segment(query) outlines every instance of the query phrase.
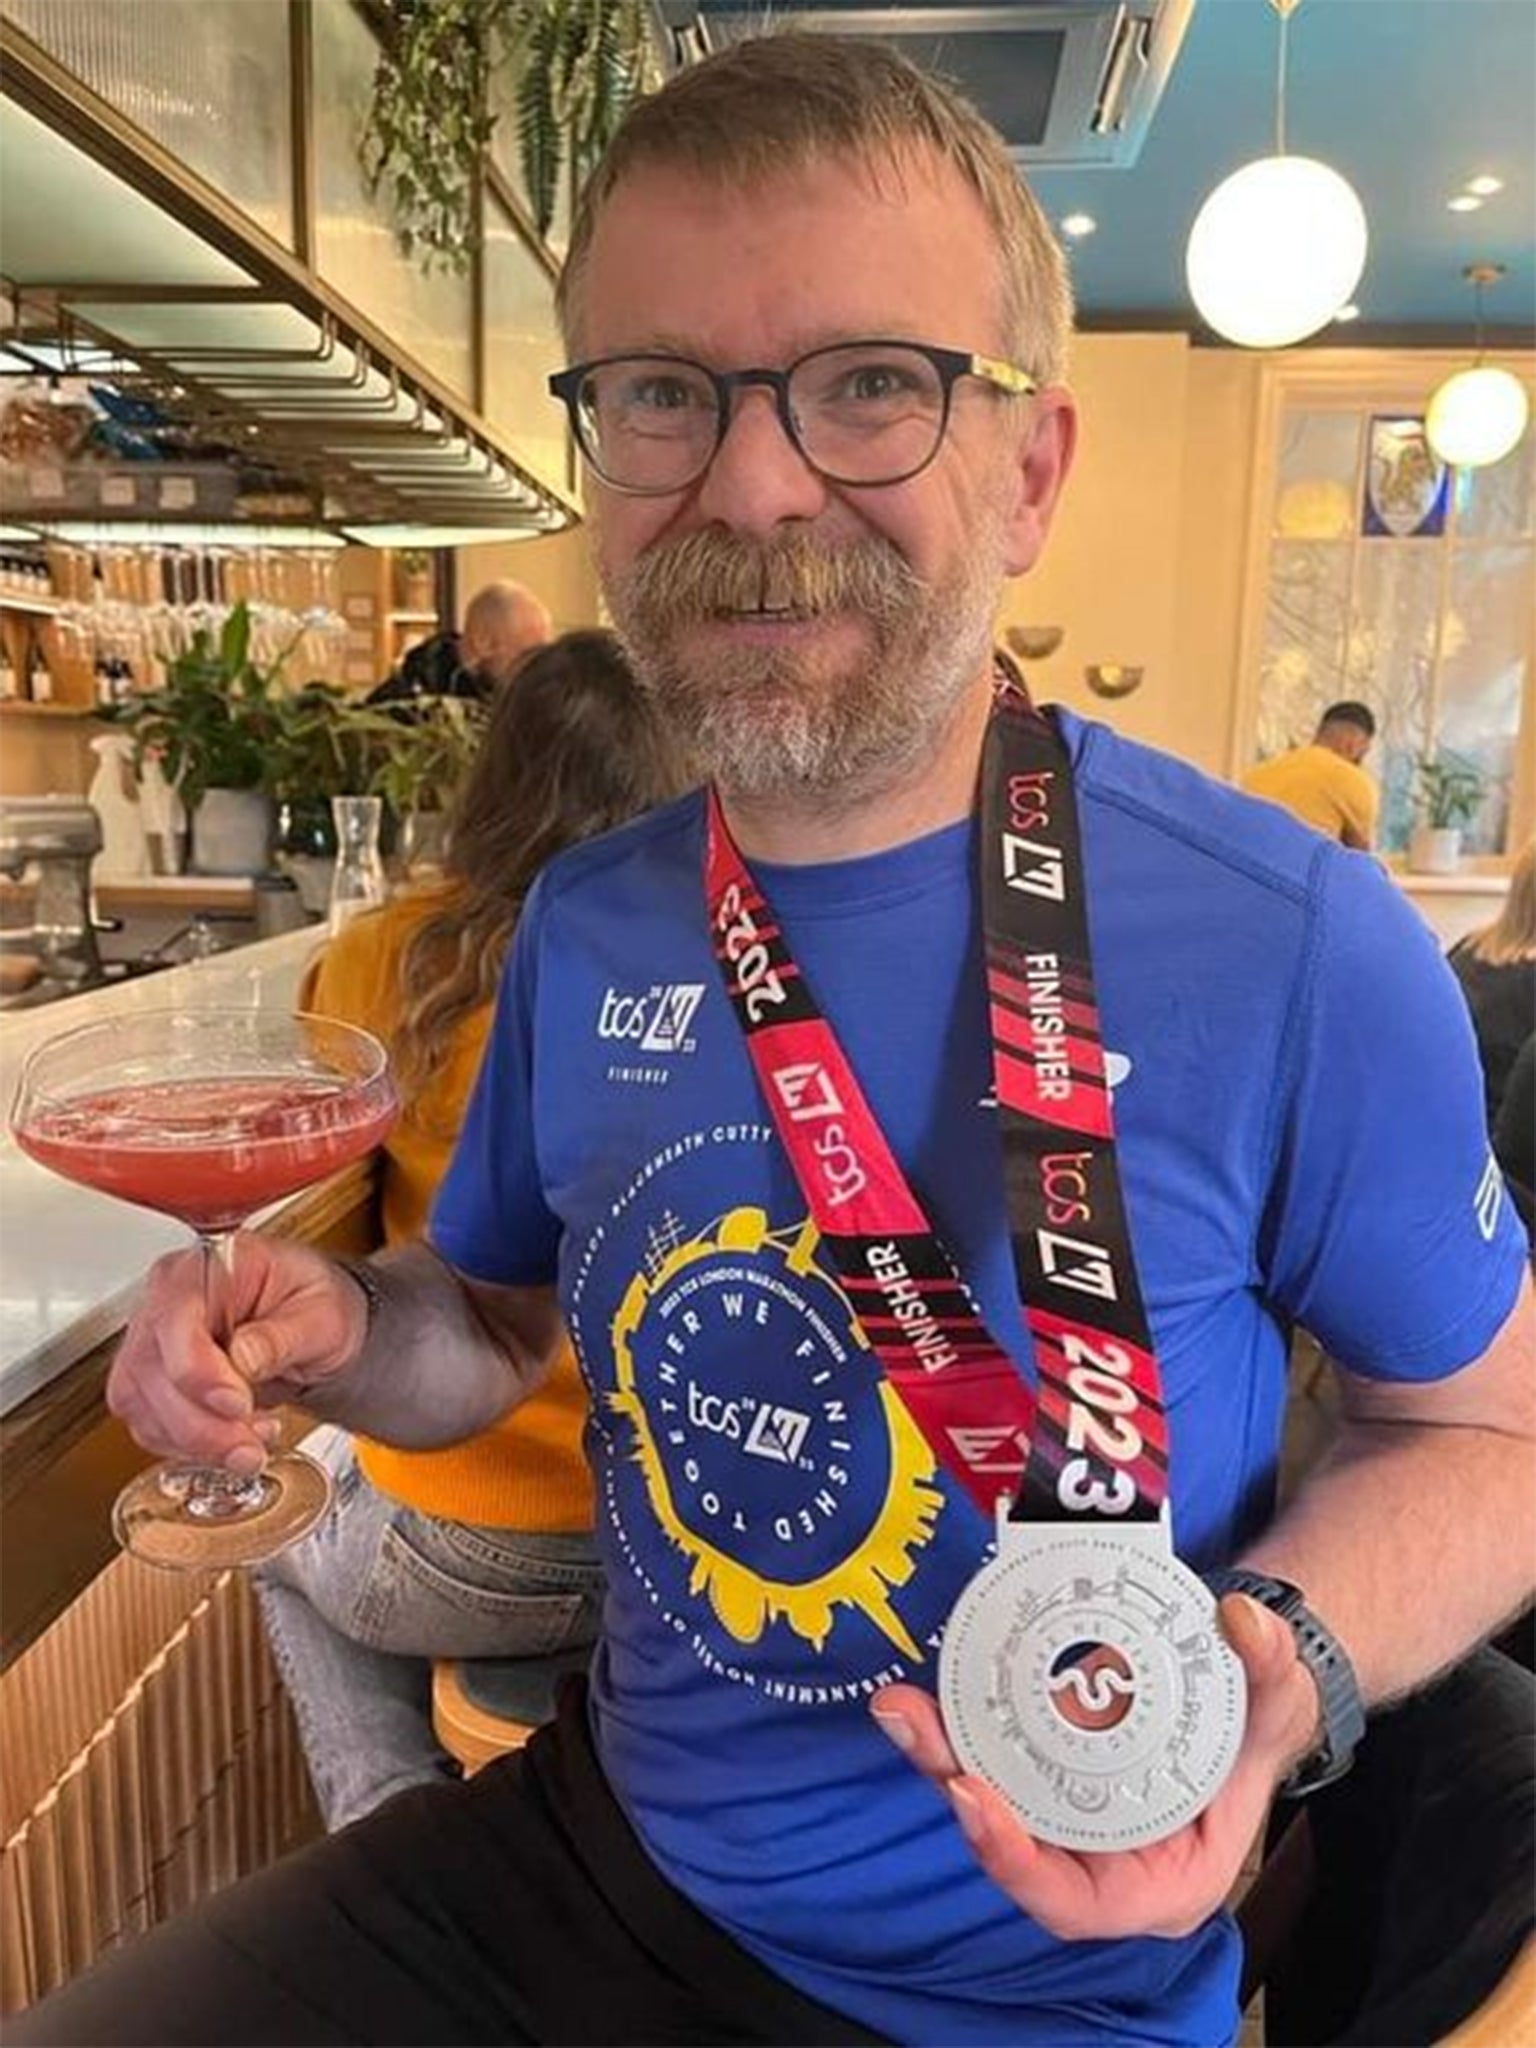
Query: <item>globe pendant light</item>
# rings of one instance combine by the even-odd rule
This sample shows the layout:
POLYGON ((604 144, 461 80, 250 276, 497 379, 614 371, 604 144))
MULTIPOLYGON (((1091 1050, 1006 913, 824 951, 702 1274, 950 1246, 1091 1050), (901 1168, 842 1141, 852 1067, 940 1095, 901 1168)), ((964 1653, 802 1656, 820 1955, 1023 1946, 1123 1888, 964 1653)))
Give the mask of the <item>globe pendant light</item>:
POLYGON ((1319 330, 1351 299, 1364 267, 1368 238, 1365 214, 1355 191, 1337 171, 1315 159, 1288 154, 1285 142, 1286 68, 1289 19, 1300 0, 1269 0, 1280 19, 1275 155, 1247 163, 1209 194, 1195 218, 1186 253, 1187 280, 1195 305, 1209 326, 1224 338, 1249 348, 1285 347, 1319 330))
POLYGON ((1465 469, 1496 464, 1520 442, 1529 417, 1529 400, 1524 386, 1510 371, 1483 363, 1483 289, 1505 276, 1505 266, 1490 264, 1467 265, 1463 274, 1474 287, 1476 311, 1475 361, 1472 368, 1454 373, 1437 388, 1426 412, 1425 433, 1432 451, 1446 464, 1465 469))

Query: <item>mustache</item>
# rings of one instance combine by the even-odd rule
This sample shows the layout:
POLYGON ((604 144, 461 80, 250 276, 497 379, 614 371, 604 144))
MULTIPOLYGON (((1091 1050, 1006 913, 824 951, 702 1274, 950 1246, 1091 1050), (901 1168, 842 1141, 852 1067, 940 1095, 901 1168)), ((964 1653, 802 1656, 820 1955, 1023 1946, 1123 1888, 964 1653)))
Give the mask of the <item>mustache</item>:
POLYGON ((764 542, 748 541, 713 527, 649 550, 632 565, 625 578, 625 597, 652 630, 683 626, 725 613, 786 612, 804 616, 843 610, 861 613, 877 623, 897 620, 928 588, 891 542, 871 536, 831 546, 793 528, 764 542))

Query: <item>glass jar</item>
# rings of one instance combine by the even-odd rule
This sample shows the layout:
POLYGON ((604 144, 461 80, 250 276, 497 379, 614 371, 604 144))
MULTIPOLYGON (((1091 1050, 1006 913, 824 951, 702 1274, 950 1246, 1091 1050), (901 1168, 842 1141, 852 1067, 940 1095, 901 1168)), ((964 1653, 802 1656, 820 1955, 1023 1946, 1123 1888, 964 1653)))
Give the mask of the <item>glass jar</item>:
POLYGON ((337 846, 329 905, 329 931, 334 937, 357 915, 386 901, 387 885, 380 847, 383 802, 378 796, 338 796, 330 799, 337 846))

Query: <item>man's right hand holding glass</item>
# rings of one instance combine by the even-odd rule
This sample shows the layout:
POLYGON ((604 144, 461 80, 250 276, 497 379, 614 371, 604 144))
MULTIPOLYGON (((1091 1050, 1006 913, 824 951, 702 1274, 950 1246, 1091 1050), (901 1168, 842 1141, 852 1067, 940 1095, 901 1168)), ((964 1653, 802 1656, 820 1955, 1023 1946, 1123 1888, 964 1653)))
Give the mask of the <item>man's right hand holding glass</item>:
POLYGON ((530 1392, 556 1357, 562 1330, 553 1289, 489 1286, 459 1274, 424 1243, 386 1254, 367 1264, 380 1304, 372 1319, 363 1286, 349 1269, 304 1245, 246 1232, 238 1239, 229 1311, 233 1333, 226 1351, 210 1335, 197 1253, 172 1254, 157 1261, 109 1374, 107 1403, 142 1446, 160 1455, 218 1463, 237 1473, 258 1470, 279 1427, 270 1410, 288 1403, 400 1446, 429 1449, 461 1440, 488 1426, 530 1392))

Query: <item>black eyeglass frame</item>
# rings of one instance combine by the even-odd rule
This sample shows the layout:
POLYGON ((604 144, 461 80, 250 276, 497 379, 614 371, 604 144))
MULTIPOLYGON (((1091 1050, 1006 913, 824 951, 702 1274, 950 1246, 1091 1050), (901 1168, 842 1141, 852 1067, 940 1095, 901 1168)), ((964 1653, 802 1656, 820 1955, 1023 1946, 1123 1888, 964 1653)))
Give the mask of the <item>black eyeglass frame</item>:
POLYGON ((707 473, 733 424, 735 391, 755 385, 771 389, 780 426, 797 453, 818 476, 844 489, 880 489, 903 483, 922 473, 937 456, 946 438, 955 384, 963 377, 974 376, 1010 398, 1032 396, 1041 388, 1031 374, 1005 359, 913 341, 907 338, 875 337, 822 345, 803 353, 784 368, 752 367, 722 372, 696 360, 664 350, 623 352, 571 366, 547 378, 548 392, 565 405, 573 434, 585 461, 608 487, 624 495, 647 497, 669 496, 691 487, 707 473), (941 378, 943 407, 933 447, 922 461, 894 475, 875 479, 843 477, 819 464, 803 444, 789 401, 789 381, 804 364, 820 356, 862 348, 906 349, 925 358, 941 378), (716 399, 716 440, 697 469, 680 481, 662 486, 638 486, 619 482, 609 476, 590 448, 582 422, 581 391, 584 380, 596 371, 635 362, 668 363, 700 373, 713 386, 716 399))

